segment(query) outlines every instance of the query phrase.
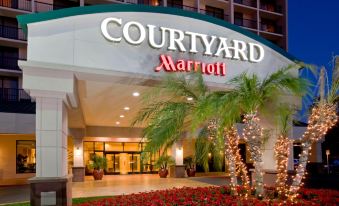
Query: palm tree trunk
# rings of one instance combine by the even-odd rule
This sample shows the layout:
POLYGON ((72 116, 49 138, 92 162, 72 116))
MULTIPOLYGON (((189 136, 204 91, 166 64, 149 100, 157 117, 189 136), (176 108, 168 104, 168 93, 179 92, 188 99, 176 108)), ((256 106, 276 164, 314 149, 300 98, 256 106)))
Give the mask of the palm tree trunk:
POLYGON ((236 137, 233 129, 229 128, 231 129, 225 129, 224 139, 225 143, 225 156, 228 163, 229 170, 230 176, 230 187, 233 195, 237 195, 237 190, 236 188, 238 184, 236 169, 236 159, 234 153, 234 147, 235 141, 234 143, 236 137))
POLYGON ((298 189, 302 186, 302 182, 301 182, 305 175, 307 163, 312 144, 312 143, 317 142, 324 138, 328 130, 336 124, 338 117, 336 114, 336 104, 329 104, 320 102, 320 104, 312 109, 311 115, 310 115, 307 128, 302 138, 302 150, 297 168, 296 173, 291 186, 289 190, 289 196, 288 194, 289 199, 293 201, 297 196, 298 189))
POLYGON ((286 183, 288 175, 287 173, 288 161, 290 146, 290 142, 287 136, 283 135, 281 135, 277 140, 275 146, 275 153, 277 168, 276 191, 277 190, 280 197, 280 198, 285 199, 288 191, 286 183))
POLYGON ((261 146, 262 148, 262 129, 260 125, 259 126, 259 121, 260 121, 256 114, 256 112, 253 113, 247 114, 246 114, 244 118, 244 122, 245 126, 243 132, 243 136, 248 144, 250 153, 254 163, 255 170, 254 185, 255 183, 256 196, 261 198, 262 197, 263 197, 264 190, 263 179, 263 164, 261 146))
POLYGON ((309 155, 311 148, 312 143, 309 141, 305 141, 307 142, 302 143, 302 150, 300 156, 298 165, 296 170, 296 174, 293 179, 292 185, 290 186, 289 193, 289 199, 293 201, 297 196, 298 193, 297 193, 301 186, 302 186, 301 182, 304 177, 306 171, 306 167, 309 155))

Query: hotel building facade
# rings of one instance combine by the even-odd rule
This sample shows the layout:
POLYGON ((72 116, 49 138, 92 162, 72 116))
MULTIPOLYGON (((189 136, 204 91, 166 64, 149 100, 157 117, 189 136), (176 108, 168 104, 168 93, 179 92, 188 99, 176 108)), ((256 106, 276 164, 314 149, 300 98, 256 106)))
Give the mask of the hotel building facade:
MULTIPOLYGON (((26 184, 28 179, 34 177, 31 183, 39 185, 48 179, 62 179, 65 188, 71 181, 68 175, 73 173, 73 181, 83 181, 83 174, 90 174, 89 163, 93 154, 104 156, 108 159, 107 175, 115 174, 151 173, 156 172, 153 165, 158 155, 154 155, 148 163, 142 164, 139 157, 146 143, 141 139, 142 125, 135 127, 130 126, 132 119, 141 107, 140 96, 156 85, 160 76, 168 70, 157 72, 155 68, 163 57, 178 60, 206 62, 205 80, 210 87, 221 88, 226 80, 244 71, 254 72, 263 77, 275 70, 292 63, 294 58, 287 53, 287 1, 251 0, 194 0, 106 1, 88 0, 74 1, 0 0, 0 158, 5 161, 0 161, 0 185, 26 184), (215 62, 226 62, 225 76, 213 66, 215 62), (17 23, 16 15, 38 13, 19 17, 17 23), (227 53, 227 48, 234 52, 227 53), (73 7, 66 10, 58 9, 73 7)), ((194 155, 194 134, 187 134, 183 140, 175 144, 170 152, 176 159, 176 164, 181 166, 183 157, 194 155)), ((273 139, 265 149, 265 170, 274 171, 273 139)), ((303 128, 295 128, 291 134, 291 138, 299 138, 303 128)), ((310 161, 321 162, 321 157, 315 152, 310 161)), ((293 169, 293 158, 290 158, 290 169, 293 169)), ((319 151, 319 143, 315 147, 319 151)), ((250 163, 249 157, 245 162, 250 163)), ((299 104, 299 100, 292 100, 299 104)))

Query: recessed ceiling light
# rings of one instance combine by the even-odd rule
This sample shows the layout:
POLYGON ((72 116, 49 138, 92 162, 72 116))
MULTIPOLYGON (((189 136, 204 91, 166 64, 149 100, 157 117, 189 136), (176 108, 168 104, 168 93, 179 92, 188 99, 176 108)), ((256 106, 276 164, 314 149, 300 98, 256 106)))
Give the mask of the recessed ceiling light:
POLYGON ((140 93, 138 92, 133 92, 133 94, 132 95, 136 97, 140 96, 140 93))
POLYGON ((120 125, 120 122, 118 121, 117 120, 116 125, 120 125))
POLYGON ((120 118, 124 118, 125 116, 124 115, 120 115, 120 118))
POLYGON ((193 99, 193 97, 187 97, 188 102, 189 101, 192 101, 193 99))
POLYGON ((130 111, 130 107, 124 107, 124 110, 128 111, 129 109, 130 111))

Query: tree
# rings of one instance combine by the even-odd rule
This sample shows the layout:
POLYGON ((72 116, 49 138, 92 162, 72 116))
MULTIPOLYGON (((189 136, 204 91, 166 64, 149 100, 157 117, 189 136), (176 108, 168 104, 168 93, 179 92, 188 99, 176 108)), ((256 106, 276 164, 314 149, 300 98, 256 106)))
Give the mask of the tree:
POLYGON ((263 142, 263 131, 258 114, 266 110, 274 110, 280 97, 285 94, 291 94, 300 96, 305 93, 307 84, 304 80, 292 75, 291 70, 296 68, 296 64, 286 68, 280 69, 261 80, 257 75, 244 73, 232 79, 229 83, 235 87, 232 91, 233 96, 237 101, 242 113, 244 113, 243 123, 245 124, 243 132, 243 136, 248 145, 251 156, 254 162, 255 172, 255 184, 256 194, 258 197, 262 197, 264 192, 263 183, 263 162, 261 149, 263 142), (268 105, 273 105, 269 107, 268 105))
POLYGON ((328 130, 334 126, 338 120, 338 117, 336 113, 336 102, 339 98, 338 92, 339 86, 339 79, 333 79, 332 86, 326 97, 325 96, 325 69, 322 67, 320 75, 320 85, 319 90, 320 96, 319 101, 315 102, 311 111, 308 121, 308 125, 304 134, 301 139, 301 146, 302 150, 300 156, 298 165, 296 170, 296 174, 293 179, 292 185, 290 186, 288 194, 288 198, 292 201, 296 199, 298 191, 302 185, 302 180, 305 176, 306 168, 307 163, 311 149, 312 144, 319 141, 324 138, 328 130))
MULTIPOLYGON (((143 131, 143 136, 148 142, 144 150, 146 152, 154 153, 162 149, 163 153, 177 141, 181 138, 182 134, 192 121, 192 118, 198 118, 192 115, 198 103, 206 98, 209 92, 203 80, 201 73, 195 72, 188 75, 169 75, 164 77, 164 81, 156 88, 149 93, 144 100, 146 106, 140 110, 132 125, 140 123, 147 122, 147 125, 143 131)), ((219 148, 219 144, 213 144, 207 140, 211 131, 203 131, 199 136, 197 142, 197 155, 196 153, 197 163, 202 165, 206 171, 208 168, 208 155, 209 151, 213 151, 214 162, 215 166, 220 170, 223 159, 220 159, 220 151, 216 152, 219 148)))
POLYGON ((289 138, 288 135, 292 121, 291 117, 293 113, 293 111, 289 105, 281 105, 277 111, 277 121, 279 129, 279 135, 275 144, 274 153, 275 151, 276 165, 277 169, 276 190, 280 198, 285 199, 287 195, 288 191, 287 183, 288 171, 287 169, 288 165, 288 160, 291 143, 292 142, 289 138))

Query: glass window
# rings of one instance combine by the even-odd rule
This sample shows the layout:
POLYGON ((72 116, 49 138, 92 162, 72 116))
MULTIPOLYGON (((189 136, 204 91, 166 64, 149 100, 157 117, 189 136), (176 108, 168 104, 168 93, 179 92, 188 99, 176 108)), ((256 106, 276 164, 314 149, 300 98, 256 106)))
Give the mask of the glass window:
POLYGON ((123 144, 118 142, 105 142, 105 151, 123 151, 123 144))
POLYGON ((35 141, 21 140, 20 140, 16 142, 16 172, 19 173, 35 173, 36 171, 36 152, 35 141))
POLYGON ((125 143, 124 146, 124 151, 141 151, 141 144, 139 143, 125 143))
POLYGON ((93 151, 94 149, 94 142, 84 142, 84 150, 87 151, 93 151))
POLYGON ((104 142, 95 142, 95 150, 98 150, 103 151, 104 149, 104 142))

